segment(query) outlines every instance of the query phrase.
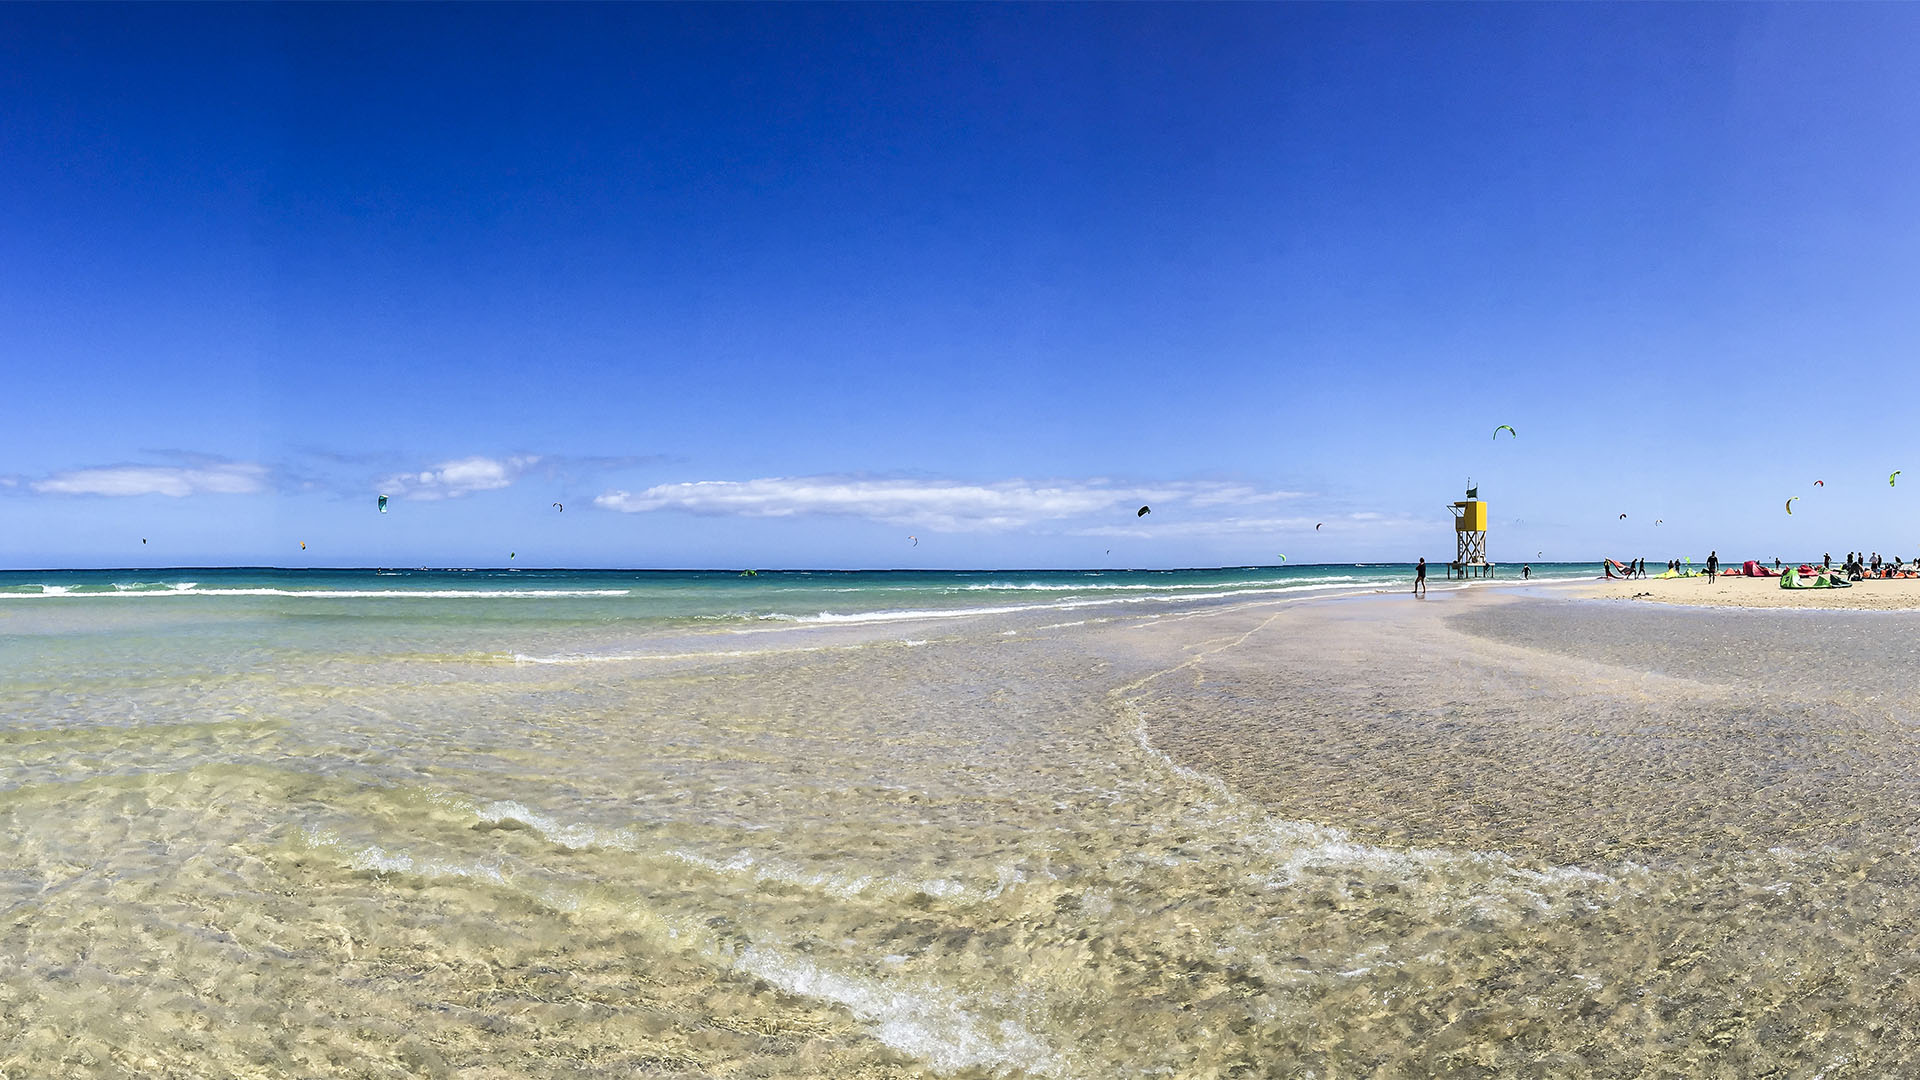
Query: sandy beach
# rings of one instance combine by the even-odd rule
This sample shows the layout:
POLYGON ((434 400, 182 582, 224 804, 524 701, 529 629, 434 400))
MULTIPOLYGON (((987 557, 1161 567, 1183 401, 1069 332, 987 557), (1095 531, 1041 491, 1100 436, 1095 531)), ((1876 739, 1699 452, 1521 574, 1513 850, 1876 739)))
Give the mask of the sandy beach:
POLYGON ((1819 618, 1590 600, 1545 586, 1358 595, 1230 593, 1208 584, 1202 598, 1064 608, 1058 596, 900 622, 668 624, 644 633, 592 588, 535 604, 463 595, 32 600, 0 605, 0 640, 24 661, 0 681, 0 904, 0 1072, 9 1075, 1002 1077, 1100 1080, 1117 1075, 1810 1075, 1844 1065, 1873 1076, 1920 1070, 1920 999, 1910 927, 1920 922, 1919 669, 1887 649, 1913 637, 1920 614, 1830 611, 1819 618))
POLYGON ((1667 579, 1599 580, 1577 586, 1562 587, 1588 597, 1687 605, 1842 610, 1920 610, 1920 579, 1866 580, 1844 589, 1781 589, 1777 578, 1722 577, 1710 582, 1704 577, 1667 579))

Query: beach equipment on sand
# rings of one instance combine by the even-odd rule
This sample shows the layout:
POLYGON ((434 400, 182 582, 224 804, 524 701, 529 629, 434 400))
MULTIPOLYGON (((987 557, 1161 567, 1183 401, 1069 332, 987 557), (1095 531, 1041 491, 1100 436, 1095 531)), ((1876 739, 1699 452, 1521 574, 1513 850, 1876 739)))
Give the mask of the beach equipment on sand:
POLYGON ((1142 517, 1151 513, 1150 507, 1145 505, 1140 507, 1136 513, 1136 517, 1142 517))
POLYGON ((1494 439, 1497 440, 1499 430, 1507 430, 1512 437, 1517 437, 1517 433, 1513 427, 1504 424, 1495 428, 1493 432, 1494 439))
POLYGON ((1849 588, 1851 584, 1824 573, 1815 574, 1809 581, 1810 568, 1805 569, 1789 567, 1781 575, 1780 589, 1808 589, 1849 588))
POLYGON ((1793 513, 1791 506, 1792 502, 1797 501, 1798 497, 1791 497, 1786 500, 1785 507, 1786 513, 1790 515, 1793 513))
POLYGON ((380 494, 377 499, 377 507, 379 512, 383 514, 387 512, 388 496, 384 494, 380 494))

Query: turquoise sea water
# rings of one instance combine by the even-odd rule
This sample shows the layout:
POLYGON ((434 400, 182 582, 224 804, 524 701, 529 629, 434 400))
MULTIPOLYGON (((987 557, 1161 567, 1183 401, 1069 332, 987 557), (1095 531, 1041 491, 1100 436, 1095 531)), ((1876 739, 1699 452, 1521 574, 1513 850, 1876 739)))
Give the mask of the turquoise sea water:
MULTIPOLYGON (((455 602, 416 608, 423 613, 496 613, 485 617, 638 620, 658 624, 736 621, 851 622, 903 621, 1038 608, 1080 609, 1247 597, 1282 591, 1363 591, 1411 583, 1411 564, 1323 564, 1315 565, 1162 570, 758 571, 751 577, 732 570, 423 569, 290 569, 258 567, 0 571, 0 599, 191 599, 204 604, 215 598, 265 611, 372 610, 363 601, 520 601, 499 610, 455 602)), ((1598 564, 1534 563, 1534 580, 1561 580, 1599 575, 1598 564)), ((1519 564, 1501 568, 1499 581, 1519 580, 1519 564)), ((1433 582, 1444 585, 1444 569, 1434 565, 1433 582)))

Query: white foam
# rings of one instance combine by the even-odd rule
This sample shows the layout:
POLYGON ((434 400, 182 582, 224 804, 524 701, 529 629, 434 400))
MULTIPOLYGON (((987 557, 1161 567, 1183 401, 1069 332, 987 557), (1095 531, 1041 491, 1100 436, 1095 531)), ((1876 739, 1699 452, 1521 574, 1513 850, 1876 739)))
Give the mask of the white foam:
POLYGON ((196 583, 184 583, 164 589, 117 588, 114 592, 74 593, 75 586, 41 585, 40 593, 0 593, 0 599, 9 598, 23 599, 57 596, 75 598, 177 596, 228 596, 345 599, 372 598, 427 599, 495 599, 618 597, 631 596, 631 590, 504 589, 498 590, 379 590, 244 588, 199 588, 196 583))
POLYGON ((952 992, 935 988, 893 987, 876 980, 833 971, 806 958, 760 945, 751 945, 736 958, 736 967, 791 993, 838 1003, 872 1027, 875 1038, 942 1071, 982 1068, 995 1072, 1006 1070, 1057 1076, 1066 1073, 1067 1061, 1043 1039, 1012 1020, 990 1021, 954 1004, 952 992))
MULTIPOLYGON (((1068 610, 1111 605, 1153 603, 1178 603, 1249 596, 1284 597, 1294 594, 1351 588, 1345 583, 1324 584, 1269 588, 1225 589, 1212 592, 1169 595, 1149 595, 1074 599, 1055 602, 933 609, 904 609, 846 613, 822 612, 812 615, 795 615, 784 613, 769 613, 759 616, 760 620, 812 624, 853 625, 902 621, 957 618, 1053 610, 1068 610)), ((749 630, 734 630, 734 634, 754 632, 749 630)))
POLYGON ((1297 577, 1255 582, 1215 582, 1106 584, 1102 583, 972 583, 944 591, 1037 591, 1060 592, 1122 591, 1163 591, 1217 589, 1238 586, 1260 586, 1277 591, 1312 584, 1351 582, 1362 579, 1352 575, 1318 575, 1310 577, 1297 577))
POLYGON ((496 825, 512 822, 526 825, 551 842, 570 850, 581 850, 597 847, 636 852, 640 847, 637 835, 631 829, 611 829, 585 824, 561 822, 549 816, 532 811, 516 801, 506 800, 490 803, 475 810, 476 816, 483 822, 496 825))
POLYGON ((785 648, 720 650, 672 653, 634 654, 571 654, 540 656, 516 653, 505 658, 512 662, 545 665, 570 665, 602 663, 720 658, 734 658, 762 655, 783 654, 852 649, 864 647, 859 645, 843 646, 816 645, 785 648))
POLYGON ((843 899, 851 898, 865 892, 877 882, 872 875, 849 876, 827 872, 805 872, 775 861, 757 859, 743 850, 723 860, 715 860, 686 850, 674 849, 665 854, 713 873, 725 875, 746 875, 757 881, 766 881, 803 887, 843 899))
POLYGON ((309 826, 303 829, 303 837, 310 846, 346 852, 348 864, 355 869, 381 874, 399 873, 438 878, 456 878, 478 880, 497 885, 509 885, 510 877, 497 866, 427 857, 418 857, 403 851, 392 851, 378 845, 369 845, 354 850, 343 840, 331 831, 309 826))

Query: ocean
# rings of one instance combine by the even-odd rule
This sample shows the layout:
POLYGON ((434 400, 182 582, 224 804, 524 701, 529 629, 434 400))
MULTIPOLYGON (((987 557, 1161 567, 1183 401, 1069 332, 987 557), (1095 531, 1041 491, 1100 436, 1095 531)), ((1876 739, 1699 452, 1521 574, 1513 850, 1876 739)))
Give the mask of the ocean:
MULTIPOLYGON (((1843 685, 1787 664, 1811 629, 1850 649, 1912 624, 1864 615, 1795 619, 1559 599, 1543 589, 1445 588, 1416 604, 1404 565, 1153 572, 760 572, 233 570, 14 572, 0 586, 0 1075, 965 1077, 1784 1074, 1914 1065, 1920 998, 1908 988, 1916 873, 1908 714, 1920 687, 1855 663, 1843 685)), ((1541 577, 1593 577, 1591 566, 1548 567, 1541 577)))

